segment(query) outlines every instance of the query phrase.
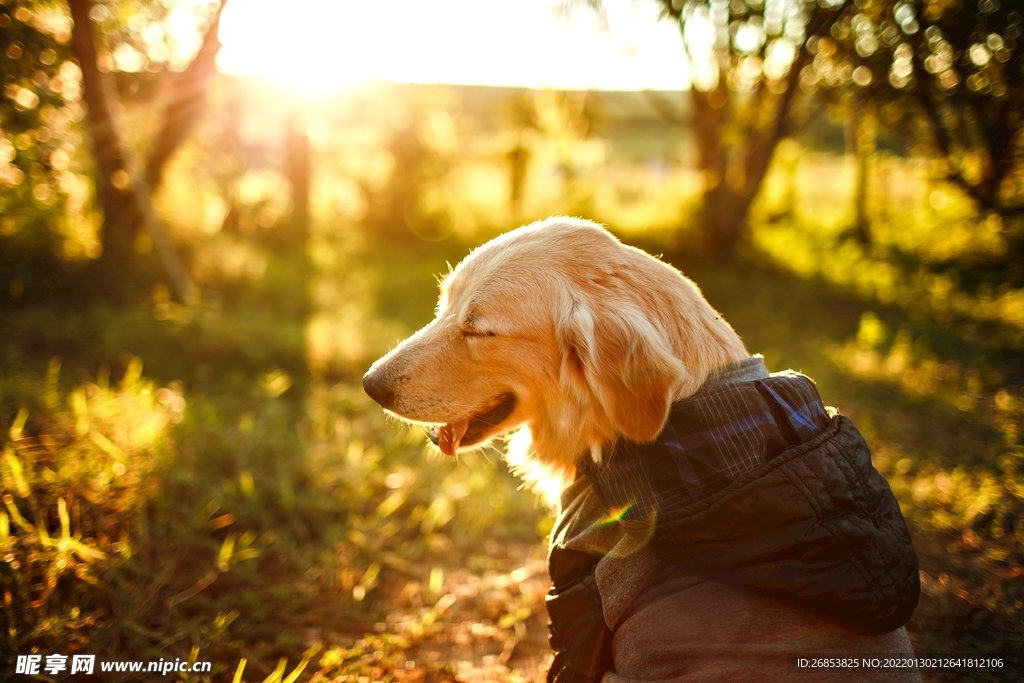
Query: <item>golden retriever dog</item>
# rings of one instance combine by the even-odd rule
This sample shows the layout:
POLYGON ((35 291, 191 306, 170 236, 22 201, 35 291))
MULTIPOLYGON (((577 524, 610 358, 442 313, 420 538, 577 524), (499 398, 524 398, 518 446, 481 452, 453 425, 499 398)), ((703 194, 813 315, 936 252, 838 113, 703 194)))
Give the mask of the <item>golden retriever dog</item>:
MULTIPOLYGON (((366 392, 393 416, 429 427, 432 441, 449 457, 519 429, 509 446, 509 463, 530 483, 556 482, 562 495, 548 560, 554 586, 548 600, 553 651, 552 680, 687 683, 788 680, 786 652, 909 653, 912 649, 903 626, 917 602, 917 562, 894 497, 871 464, 867 445, 845 417, 827 414, 810 379, 794 373, 770 374, 694 285, 676 269, 635 248, 624 245, 599 225, 580 219, 554 218, 508 232, 473 251, 444 279, 435 319, 376 362, 362 379, 366 392), (789 413, 810 424, 799 412, 813 405, 822 424, 814 439, 748 471, 752 475, 713 500, 712 512, 673 519, 695 530, 677 537, 667 524, 668 546, 623 516, 658 497, 649 484, 685 478, 674 464, 653 473, 643 494, 624 505, 607 502, 600 491, 620 490, 629 479, 614 474, 623 462, 620 443, 637 455, 680 427, 673 421, 691 404, 706 406, 692 425, 709 415, 726 415, 735 403, 712 401, 727 394, 723 386, 761 387, 753 400, 789 382, 806 392, 789 413), (689 543, 713 547, 706 557, 740 557, 739 571, 795 593, 811 590, 814 599, 797 603, 713 566, 707 572, 694 565, 689 543), (822 500, 846 510, 865 498, 849 481, 870 482, 874 507, 841 528, 821 529, 833 519, 821 511, 822 500), (837 614, 866 604, 865 629, 837 614), (818 595, 832 599, 830 615, 812 612, 825 607, 818 595), (764 568, 731 551, 754 552, 764 568), (820 583, 825 568, 842 583, 820 583), (888 617, 888 605, 898 605, 900 616, 888 617), (873 614, 881 615, 880 627, 871 626, 873 614)), ((917 670, 864 676, 860 680, 917 683, 917 670)), ((767 440, 744 440, 740 456, 757 458, 767 440)), ((833 681, 831 671, 806 677, 805 681, 833 681)), ((775 410, 764 406, 754 417, 763 419, 775 410)), ((682 469, 698 456, 687 450, 682 469)))
MULTIPOLYGON (((531 437, 527 456, 546 470, 570 475, 578 455, 588 450, 596 463, 601 461, 602 446, 622 435, 639 442, 654 440, 663 427, 671 404, 694 393, 703 383, 710 370, 749 357, 741 339, 704 298, 697 286, 674 268, 633 247, 625 246, 600 226, 582 219, 554 218, 505 233, 472 252, 444 279, 435 319, 374 364, 364 378, 365 391, 389 412, 408 421, 432 426, 431 437, 445 454, 455 455, 460 448, 476 448, 523 425, 531 437)), ((530 476, 530 464, 516 462, 530 476)))

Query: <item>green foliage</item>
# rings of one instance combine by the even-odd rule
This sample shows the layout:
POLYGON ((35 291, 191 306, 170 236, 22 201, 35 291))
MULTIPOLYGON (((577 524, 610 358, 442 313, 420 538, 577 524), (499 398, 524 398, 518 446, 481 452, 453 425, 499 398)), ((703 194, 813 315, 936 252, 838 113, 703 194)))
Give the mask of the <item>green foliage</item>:
POLYGON ((921 122, 941 171, 971 197, 980 209, 1019 214, 1021 210, 1020 158, 1021 105, 1024 101, 1024 76, 1019 65, 1023 50, 1024 18, 1015 4, 990 1, 953 3, 931 2, 920 4, 888 1, 867 4, 849 3, 829 34, 809 45, 815 55, 812 66, 802 78, 802 83, 812 91, 817 88, 854 87, 859 103, 889 104, 895 118, 921 122))
POLYGON ((132 360, 118 388, 110 388, 105 381, 83 385, 66 394, 58 386, 59 360, 51 361, 41 392, 34 394, 37 380, 26 376, 4 377, 2 405, 9 406, 19 394, 35 399, 31 406, 21 405, 5 439, 2 468, 4 512, 0 512, 0 541, 4 555, 5 593, 4 652, 16 652, 31 644, 77 648, 89 641, 89 632, 112 613, 110 586, 103 586, 139 549, 139 524, 144 522, 146 505, 155 497, 158 475, 168 462, 170 426, 181 418, 185 403, 178 394, 140 379, 140 361, 132 360))
POLYGON ((871 225, 871 244, 852 240, 849 228, 854 218, 854 193, 845 178, 844 162, 837 156, 807 153, 793 142, 779 149, 779 163, 753 211, 752 244, 784 267, 807 277, 820 277, 887 305, 894 305, 944 325, 964 337, 989 346, 997 356, 1021 348, 1024 343, 1024 286, 1018 250, 1024 235, 1024 225, 1019 218, 1004 218, 994 214, 977 214, 969 199, 949 185, 934 180, 924 160, 877 153, 870 160, 876 176, 868 186, 867 216, 871 225))
POLYGON ((79 150, 81 137, 76 124, 85 116, 79 101, 82 75, 68 53, 71 23, 63 4, 44 2, 8 2, 0 7, 0 71, 3 75, 3 92, 0 98, 0 262, 0 301, 25 297, 36 300, 59 293, 64 287, 60 274, 68 269, 66 261, 96 254, 95 223, 90 214, 90 182, 85 174, 88 164, 79 150))
POLYGON ((89 15, 104 34, 107 50, 102 58, 107 69, 128 73, 167 69, 180 72, 188 65, 200 45, 204 33, 220 3, 215 1, 190 3, 185 5, 167 0, 96 0, 89 15))
POLYGON ((67 137, 71 123, 82 116, 81 108, 77 106, 80 74, 76 65, 68 60, 66 44, 70 38, 71 22, 59 5, 40 2, 5 3, 0 12, 0 71, 3 75, 3 95, 0 100, 0 184, 4 189, 0 208, 6 214, 4 234, 11 234, 17 216, 28 206, 51 207, 74 186, 76 180, 63 177, 76 148, 67 137))

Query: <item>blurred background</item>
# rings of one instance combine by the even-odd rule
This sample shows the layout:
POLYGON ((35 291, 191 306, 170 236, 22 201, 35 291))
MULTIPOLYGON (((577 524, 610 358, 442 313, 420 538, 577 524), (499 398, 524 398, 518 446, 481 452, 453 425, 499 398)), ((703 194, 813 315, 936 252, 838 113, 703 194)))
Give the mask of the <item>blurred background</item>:
MULTIPOLYGON (((815 377, 824 400, 854 418, 901 502, 921 558, 923 597, 908 630, 918 653, 1019 655, 1024 645, 1024 449, 1021 444, 1024 331, 1024 54, 1021 10, 1011 0, 526 0, 516 3, 294 0, 0 0, 0 556, 0 667, 12 672, 14 654, 96 654, 99 660, 188 659, 213 662, 212 674, 179 676, 191 681, 541 681, 547 665, 544 544, 551 512, 507 473, 498 448, 445 460, 419 430, 388 421, 358 386, 368 364, 432 317, 437 278, 483 241, 522 224, 558 213, 590 218, 687 272, 772 371, 792 367, 815 377)), ((1021 680, 1020 658, 1001 671, 927 672, 924 680, 1021 680)))

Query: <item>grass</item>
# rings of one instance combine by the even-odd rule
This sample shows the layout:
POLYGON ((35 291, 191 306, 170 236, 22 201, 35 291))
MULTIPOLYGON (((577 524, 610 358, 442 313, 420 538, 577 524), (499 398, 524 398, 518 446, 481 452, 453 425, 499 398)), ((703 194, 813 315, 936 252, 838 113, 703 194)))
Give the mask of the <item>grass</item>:
MULTIPOLYGON (((463 640, 478 648, 481 666, 515 664, 516 643, 543 632, 539 614, 546 586, 541 542, 546 514, 493 457, 465 456, 456 464, 426 454, 424 434, 387 423, 355 383, 309 380, 299 394, 280 367, 303 350, 302 331, 266 327, 258 312, 196 312, 189 321, 164 320, 159 305, 117 314, 104 308, 60 315, 31 310, 8 317, 19 332, 7 345, 0 389, 4 425, 2 474, 5 509, 0 515, 0 547, 4 585, 2 664, 16 653, 97 654, 100 660, 197 658, 215 663, 209 680, 221 680, 246 659, 243 680, 282 680, 302 666, 328 680, 412 676, 406 664, 418 647, 440 677, 451 665, 438 654, 458 651, 463 640), (87 345, 78 357, 67 353, 76 334, 108 334, 107 344, 87 345), (124 348, 135 348, 140 355, 124 359, 124 348)), ((536 672, 539 662, 520 657, 536 672)))

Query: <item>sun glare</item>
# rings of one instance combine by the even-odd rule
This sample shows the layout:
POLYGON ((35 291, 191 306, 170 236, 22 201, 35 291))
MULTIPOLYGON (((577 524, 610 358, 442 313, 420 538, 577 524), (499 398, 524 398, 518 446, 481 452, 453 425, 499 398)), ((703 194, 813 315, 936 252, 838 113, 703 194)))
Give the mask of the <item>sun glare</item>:
POLYGON ((635 3, 628 0, 606 0, 604 17, 584 6, 559 11, 560 0, 522 0, 516 3, 492 3, 473 0, 439 0, 428 3, 406 0, 378 3, 331 0, 292 0, 286 4, 269 0, 233 0, 226 5, 220 35, 223 47, 217 63, 223 71, 234 74, 265 77, 310 94, 335 92, 372 79, 399 82, 621 90, 680 90, 689 86, 678 27, 657 17, 655 3, 635 3))

